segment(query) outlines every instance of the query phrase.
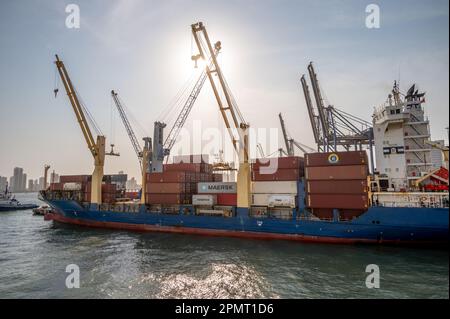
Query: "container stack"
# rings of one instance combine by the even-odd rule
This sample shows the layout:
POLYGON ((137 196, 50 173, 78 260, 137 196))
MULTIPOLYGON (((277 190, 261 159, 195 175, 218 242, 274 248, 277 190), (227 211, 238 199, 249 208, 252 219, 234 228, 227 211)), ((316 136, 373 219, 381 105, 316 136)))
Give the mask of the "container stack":
POLYGON ((181 163, 167 164, 163 165, 163 173, 148 173, 147 177, 146 194, 146 204, 155 205, 159 204, 164 205, 173 205, 192 204, 192 195, 197 194, 197 183, 202 182, 212 182, 213 180, 212 165, 204 162, 198 163, 191 163, 179 162, 181 163))
POLYGON ((252 171, 251 173, 252 181, 297 181, 301 179, 304 175, 304 158, 295 156, 291 156, 289 157, 270 158, 264 159, 257 159, 255 163, 252 164, 252 171))
POLYGON ((305 162, 306 168, 305 172, 306 184, 306 206, 311 209, 314 215, 322 219, 333 219, 333 209, 338 209, 342 220, 349 220, 360 215, 367 210, 369 204, 367 179, 368 175, 368 161, 366 152, 362 151, 351 151, 347 152, 323 153, 316 153, 306 154, 305 162))
POLYGON ((237 206, 237 184, 234 182, 199 182, 197 190, 198 194, 205 195, 209 195, 215 198, 216 205, 223 206, 237 206))
MULTIPOLYGON (((50 183, 50 191, 58 191, 70 193, 70 197, 79 199, 80 201, 87 202, 91 202, 91 182, 92 178, 91 175, 61 175, 60 178, 60 182, 56 183, 50 183)), ((116 184, 111 181, 109 175, 105 175, 103 179, 102 190, 102 203, 114 203, 117 196, 117 189, 116 184)))
POLYGON ((252 207, 251 212, 252 216, 265 217, 272 217, 284 219, 292 219, 292 212, 296 207, 299 188, 298 184, 304 175, 304 159, 301 157, 292 156, 290 157, 283 157, 258 160, 252 165, 252 169, 251 178, 252 176, 251 203, 252 207))

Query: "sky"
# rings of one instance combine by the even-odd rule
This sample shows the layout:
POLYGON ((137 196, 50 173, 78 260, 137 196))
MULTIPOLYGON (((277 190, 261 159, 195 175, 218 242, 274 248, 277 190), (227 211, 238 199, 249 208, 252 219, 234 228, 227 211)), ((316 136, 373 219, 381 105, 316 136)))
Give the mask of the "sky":
MULTIPOLYGON (((290 135, 305 144, 315 146, 299 79, 307 70, 308 63, 313 60, 323 94, 328 103, 369 121, 374 108, 385 101, 394 81, 398 80, 404 93, 414 82, 426 95, 425 110, 431 122, 432 139, 447 139, 449 111, 449 4, 447 0, 398 0, 394 1, 356 0, 280 0, 181 1, 108 0, 73 1, 47 0, 0 1, 0 176, 11 176, 14 166, 23 167, 30 178, 42 177, 44 164, 48 164, 59 174, 88 174, 92 172, 93 162, 60 81, 55 81, 54 54, 59 54, 84 102, 107 138, 107 144, 114 143, 120 157, 106 157, 105 173, 116 173, 122 169, 131 176, 139 176, 138 161, 109 94, 112 89, 116 90, 130 112, 138 138, 152 134, 154 121, 165 119, 169 124, 177 112, 168 112, 181 88, 199 75, 190 58, 195 51, 189 26, 199 20, 205 23, 212 42, 220 40, 222 44, 219 62, 240 110, 252 128, 279 129, 278 112, 283 113, 290 135), (71 3, 79 5, 81 21, 79 30, 66 28, 66 6, 71 3), (376 3, 380 9, 380 29, 366 28, 366 5, 376 3), (53 92, 57 84, 60 90, 56 99, 53 92)), ((224 128, 210 85, 206 83, 185 126, 189 132, 198 126, 224 128)))

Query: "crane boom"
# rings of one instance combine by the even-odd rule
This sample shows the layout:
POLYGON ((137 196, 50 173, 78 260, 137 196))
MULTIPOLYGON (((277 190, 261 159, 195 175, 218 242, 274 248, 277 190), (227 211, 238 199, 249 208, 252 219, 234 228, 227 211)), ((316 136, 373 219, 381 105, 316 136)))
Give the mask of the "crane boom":
POLYGON ((279 118, 281 126, 284 139, 286 147, 287 154, 288 156, 292 156, 294 155, 294 151, 292 143, 292 139, 289 138, 285 125, 283 118, 281 113, 279 113, 279 118))
POLYGON ((323 103, 323 100, 319 86, 317 75, 311 62, 308 66, 308 70, 310 78, 317 107, 320 121, 322 129, 323 137, 324 141, 328 144, 329 135, 329 125, 327 116, 325 111, 325 107, 323 103))
POLYGON ((102 201, 102 184, 105 154, 105 136, 99 135, 98 134, 96 142, 94 139, 88 124, 82 107, 64 64, 59 58, 57 54, 55 63, 56 65, 67 94, 88 147, 94 159, 94 170, 92 174, 91 197, 91 203, 99 205, 102 201))
POLYGON ((55 63, 66 91, 80 127, 84 136, 89 149, 94 157, 95 157, 97 153, 95 140, 94 139, 88 124, 84 113, 82 108, 67 71, 63 62, 59 59, 58 55, 55 55, 56 59, 55 63))
POLYGON ((315 115, 309 90, 305 77, 305 75, 301 76, 301 81, 304 94, 307 107, 313 133, 314 138, 317 145, 320 145, 320 128, 318 125, 318 119, 317 115, 315 115))
POLYGON ((113 90, 110 92, 115 103, 121 118, 126 130, 131 142, 139 161, 141 165, 142 163, 142 147, 139 145, 138 140, 134 132, 126 114, 120 99, 119 98, 117 93, 113 90))
MULTIPOLYGON (((200 53, 192 58, 195 59, 200 58, 207 62, 211 58, 213 66, 211 67, 207 66, 206 72, 215 96, 218 106, 234 147, 239 156, 239 167, 237 181, 238 194, 237 199, 238 214, 248 214, 248 210, 250 205, 250 170, 248 146, 248 130, 249 126, 245 121, 236 104, 229 89, 215 55, 214 50, 203 22, 199 22, 191 25, 193 36, 199 52, 200 53), (202 38, 206 43, 205 50, 202 46, 202 38), (217 76, 219 83, 216 84, 213 74, 217 76), (239 149, 237 144, 239 140, 239 149), (226 98, 223 100, 222 95, 226 98)), ((221 42, 216 42, 216 50, 218 45, 221 42)))

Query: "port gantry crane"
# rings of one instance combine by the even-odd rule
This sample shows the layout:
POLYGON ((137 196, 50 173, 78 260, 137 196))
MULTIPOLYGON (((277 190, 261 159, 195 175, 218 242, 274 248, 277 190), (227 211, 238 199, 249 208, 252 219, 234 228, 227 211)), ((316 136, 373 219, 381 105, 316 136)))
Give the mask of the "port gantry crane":
POLYGON ((373 154, 373 129, 372 124, 351 114, 338 109, 332 105, 325 106, 318 80, 312 61, 308 66, 308 72, 316 105, 316 110, 314 108, 305 76, 301 76, 301 82, 315 141, 319 152, 329 152, 338 151, 340 147, 346 150, 350 150, 353 146, 355 150, 362 150, 363 146, 368 146, 369 150, 372 172, 374 171, 373 154))
MULTIPOLYGON (((96 127, 95 122, 88 112, 82 105, 63 62, 59 59, 58 55, 55 55, 56 59, 55 63, 61 79, 64 85, 68 97, 88 147, 94 159, 94 170, 92 174, 91 197, 91 203, 99 205, 102 200, 102 184, 105 156, 105 138, 96 127), (96 140, 94 138, 86 118, 86 112, 92 124, 94 122, 94 127, 98 132, 96 140)), ((55 97, 57 92, 55 88, 55 97)))
MULTIPOLYGON (((228 86, 218 62, 212 45, 205 27, 202 21, 191 25, 192 33, 198 49, 198 54, 191 57, 195 61, 201 59, 204 61, 212 60, 212 66, 206 65, 206 73, 213 91, 223 119, 233 145, 238 155, 239 161, 239 166, 237 180, 237 206, 238 214, 243 214, 247 213, 250 205, 250 170, 248 144, 248 132, 249 124, 246 123, 228 86)), ((216 45, 220 45, 219 41, 216 45)))
POLYGON ((295 146, 301 151, 305 154, 309 152, 315 152, 316 150, 295 140, 291 137, 289 135, 283 118, 281 113, 279 113, 279 117, 280 123, 282 129, 284 141, 286 146, 287 156, 294 156, 294 146, 295 146))
POLYGON ((146 188, 147 182, 146 173, 150 171, 149 166, 151 154, 151 147, 152 139, 149 137, 144 137, 144 148, 140 145, 132 127, 129 121, 122 102, 117 93, 112 89, 111 94, 126 130, 134 150, 136 154, 138 159, 142 177, 141 203, 145 204, 145 200, 146 188))

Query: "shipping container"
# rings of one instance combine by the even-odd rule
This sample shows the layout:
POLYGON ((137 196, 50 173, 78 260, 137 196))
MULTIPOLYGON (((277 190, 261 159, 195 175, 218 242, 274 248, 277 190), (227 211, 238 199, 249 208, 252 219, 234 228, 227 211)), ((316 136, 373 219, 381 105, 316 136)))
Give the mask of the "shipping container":
POLYGON ((195 195, 192 195, 192 205, 201 205, 212 206, 217 204, 217 199, 216 195, 207 194, 203 194, 197 195, 199 194, 195 195))
POLYGON ((280 207, 288 207, 292 208, 296 207, 296 196, 292 194, 251 194, 252 201, 252 205, 255 206, 280 207))
POLYGON ((188 200, 184 194, 146 194, 146 204, 163 204, 161 205, 173 204, 177 205, 182 204, 187 204, 188 200))
POLYGON ((348 151, 346 152, 340 152, 318 153, 310 153, 305 155, 305 163, 306 167, 310 167, 331 166, 329 165, 336 166, 359 165, 367 165, 368 161, 367 157, 367 153, 364 151, 348 151))
POLYGON ((368 173, 368 169, 366 165, 351 165, 349 166, 341 166, 307 167, 306 170, 306 179, 309 180, 363 180, 367 179, 368 173))
POLYGON ((343 209, 357 209, 355 210, 367 209, 369 203, 367 194, 307 194, 307 206, 311 208, 320 208, 343 209))
POLYGON ((298 191, 297 188, 298 181, 267 181, 269 182, 261 181, 256 181, 252 183, 252 193, 257 194, 271 193, 276 194, 297 194, 298 191))
POLYGON ((82 183, 68 182, 70 183, 63 183, 63 190, 68 191, 81 191, 82 189, 82 183))
POLYGON ((91 175, 61 175, 59 178, 61 183, 72 183, 70 182, 79 183, 86 183, 90 181, 91 181, 91 175))
POLYGON ((217 203, 218 205, 233 206, 237 206, 237 194, 233 194, 221 193, 220 194, 216 194, 217 198, 217 203))
POLYGON ((200 182, 201 183, 198 183, 197 191, 199 194, 203 194, 228 193, 237 193, 237 184, 234 182, 200 182))
POLYGON ((223 182, 223 174, 213 174, 213 182, 223 182))
POLYGON ((261 169, 261 173, 265 169, 269 168, 282 169, 300 169, 304 167, 304 160, 302 157, 294 156, 288 157, 269 158, 261 159, 257 159, 252 165, 252 170, 256 171, 261 169))
POLYGON ((303 177, 303 170, 295 169, 278 169, 275 173, 271 174, 263 174, 257 171, 252 171, 251 176, 252 174, 252 180, 255 181, 296 181, 303 177))
POLYGON ((202 167, 200 163, 180 163, 176 164, 164 164, 163 167, 163 171, 165 172, 176 171, 189 172, 200 173, 202 167))
POLYGON ((360 194, 367 193, 368 189, 367 180, 308 180, 306 184, 307 187, 306 192, 314 194, 360 194))
MULTIPOLYGON (((115 195, 117 191, 117 188, 115 184, 102 184, 102 194, 104 193, 113 194, 115 195)), ((93 185, 89 182, 90 183, 87 183, 85 187, 84 186, 85 192, 91 192, 91 185, 93 185)))
POLYGON ((168 171, 170 172, 154 173, 147 173, 147 182, 156 183, 181 183, 188 182, 190 181, 190 177, 192 173, 187 172, 173 171, 168 171))
POLYGON ((147 183, 146 186, 146 193, 171 193, 173 194, 189 192, 190 191, 190 187, 189 183, 147 183))

